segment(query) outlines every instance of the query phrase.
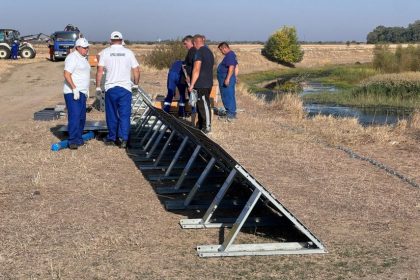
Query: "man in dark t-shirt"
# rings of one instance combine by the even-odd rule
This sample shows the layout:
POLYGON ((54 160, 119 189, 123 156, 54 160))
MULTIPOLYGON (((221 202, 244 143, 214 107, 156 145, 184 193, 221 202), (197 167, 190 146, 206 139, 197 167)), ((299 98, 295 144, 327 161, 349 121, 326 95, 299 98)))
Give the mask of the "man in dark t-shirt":
MULTIPOLYGON (((188 50, 187 54, 184 60, 184 63, 187 74, 190 80, 191 80, 192 72, 194 61, 196 50, 196 49, 193 44, 193 38, 191 35, 187 35, 189 36, 184 37, 182 43, 183 41, 183 44, 188 50)), ((182 80, 181 81, 185 83, 185 78, 182 80)))
MULTIPOLYGON (((189 35, 187 35, 182 39, 183 44, 188 51, 183 63, 184 66, 187 74, 188 84, 191 80, 193 67, 196 50, 196 49, 193 44, 193 36, 189 35)), ((186 77, 182 75, 180 83, 186 86, 184 87, 187 88, 187 84, 186 77)), ((196 111, 195 107, 192 107, 191 110, 192 115, 191 116, 193 122, 194 122, 196 111)))
POLYGON ((204 36, 198 34, 193 37, 194 46, 197 50, 195 55, 192 74, 191 83, 189 89, 190 93, 194 88, 198 94, 198 100, 196 104, 198 116, 198 128, 202 130, 205 134, 211 132, 211 123, 210 94, 213 83, 213 75, 214 55, 208 47, 204 45, 204 36))

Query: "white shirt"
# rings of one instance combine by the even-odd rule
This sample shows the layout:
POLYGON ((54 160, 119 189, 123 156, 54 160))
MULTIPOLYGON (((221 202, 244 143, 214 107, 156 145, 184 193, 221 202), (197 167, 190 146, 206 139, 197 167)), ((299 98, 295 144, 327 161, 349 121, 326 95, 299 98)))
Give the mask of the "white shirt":
POLYGON ((100 59, 98 65, 104 67, 106 72, 105 87, 106 91, 116 86, 119 86, 124 88, 131 92, 133 84, 131 80, 131 70, 139 66, 139 64, 133 52, 126 48, 121 45, 112 45, 100 52, 100 59))
MULTIPOLYGON (((89 92, 90 78, 90 74, 91 68, 88 60, 77 51, 74 51, 66 57, 65 62, 64 70, 72 74, 71 76, 73 81, 76 86, 81 92, 85 93, 89 92)), ((69 85, 65 79, 63 90, 64 94, 72 93, 72 88, 70 84, 69 85)))

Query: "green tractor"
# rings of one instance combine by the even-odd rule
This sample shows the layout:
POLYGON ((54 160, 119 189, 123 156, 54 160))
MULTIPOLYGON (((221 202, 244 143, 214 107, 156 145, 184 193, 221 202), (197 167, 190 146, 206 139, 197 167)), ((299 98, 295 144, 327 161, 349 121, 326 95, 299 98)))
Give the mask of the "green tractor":
POLYGON ((20 41, 19 55, 21 58, 30 59, 34 58, 36 56, 36 52, 32 44, 21 40, 24 37, 21 37, 19 31, 11 29, 0 29, 0 59, 6 59, 10 58, 11 54, 11 46, 15 40, 20 41))

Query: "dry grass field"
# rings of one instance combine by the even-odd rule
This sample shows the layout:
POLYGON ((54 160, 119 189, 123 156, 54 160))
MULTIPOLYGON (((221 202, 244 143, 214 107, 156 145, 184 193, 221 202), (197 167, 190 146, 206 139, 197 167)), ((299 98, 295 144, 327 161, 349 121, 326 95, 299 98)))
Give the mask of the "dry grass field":
MULTIPOLYGON (((166 211, 156 194, 124 150, 106 146, 94 139, 76 151, 50 152, 50 145, 58 140, 50 130, 66 122, 66 118, 48 122, 32 121, 33 112, 63 101, 61 92, 63 62, 53 63, 46 60, 46 53, 39 51, 35 61, 0 62, 0 218, 0 279, 420 279, 420 190, 368 163, 351 157, 335 147, 339 145, 351 148, 358 153, 378 160, 420 183, 420 115, 410 122, 404 122, 395 127, 361 127, 355 120, 324 117, 305 119, 300 101, 292 97, 270 105, 265 104, 249 95, 243 85, 238 85, 238 121, 226 123, 215 118, 211 138, 223 147, 250 172, 308 227, 326 246, 328 253, 323 255, 305 255, 201 259, 196 256, 195 245, 217 243, 220 233, 216 230, 183 230, 177 225, 182 215, 166 211)), ((300 66, 307 67, 324 63, 349 63, 368 61, 372 54, 370 46, 304 46, 307 56, 300 66)), ((236 50, 244 72, 269 69, 279 67, 261 58, 258 46, 231 46, 236 50)), ((141 85, 153 95, 165 93, 166 72, 143 67, 141 85)), ((140 58, 152 47, 132 46, 140 58)), ((92 111, 87 119, 104 119, 103 113, 92 111)))

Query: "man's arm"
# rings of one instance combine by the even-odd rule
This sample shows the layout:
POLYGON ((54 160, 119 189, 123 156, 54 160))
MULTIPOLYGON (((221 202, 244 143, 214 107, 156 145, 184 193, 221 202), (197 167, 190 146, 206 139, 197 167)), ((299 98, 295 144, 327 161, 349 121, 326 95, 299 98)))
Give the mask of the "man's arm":
POLYGON ((239 72, 239 65, 238 63, 235 67, 235 74, 236 78, 238 78, 239 72))
POLYGON ((64 77, 66 81, 71 87, 73 89, 77 88, 76 87, 76 86, 73 81, 72 78, 72 74, 69 72, 65 70, 64 71, 64 77))
POLYGON ((132 68, 132 69, 134 81, 133 80, 134 84, 134 85, 138 85, 139 84, 140 76, 140 67, 138 66, 134 68, 132 68))
POLYGON ((104 68, 103 66, 99 66, 97 67, 96 80, 96 88, 99 88, 101 84, 102 76, 103 76, 104 68))
POLYGON ((199 60, 195 61, 194 63, 192 75, 191 82, 189 89, 190 93, 192 91, 199 77, 199 75, 201 67, 202 62, 199 60))
POLYGON ((236 68, 232 65, 230 65, 228 69, 228 73, 226 78, 225 79, 224 84, 227 86, 229 86, 230 79, 234 72, 234 68, 236 68))

